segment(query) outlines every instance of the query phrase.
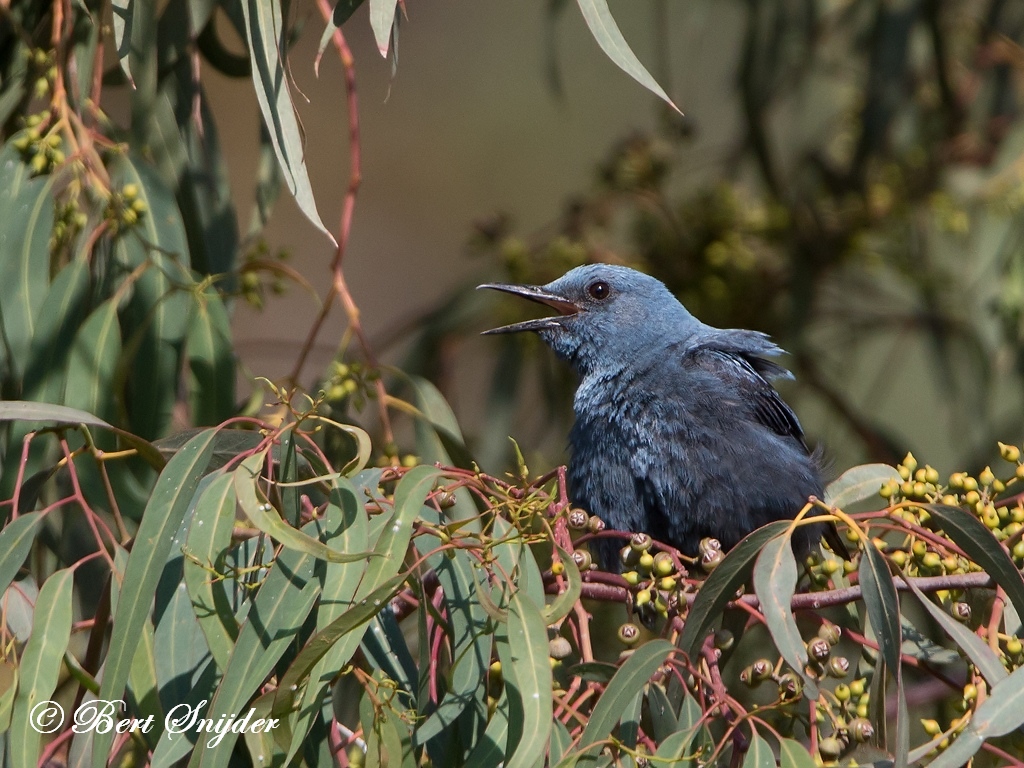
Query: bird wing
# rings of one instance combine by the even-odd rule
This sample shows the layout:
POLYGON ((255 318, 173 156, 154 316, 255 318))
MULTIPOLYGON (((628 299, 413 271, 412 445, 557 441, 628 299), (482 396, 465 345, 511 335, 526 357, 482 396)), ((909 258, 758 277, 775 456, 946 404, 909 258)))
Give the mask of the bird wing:
MULTIPOLYGON (((756 351, 718 346, 712 343, 694 348, 688 355, 688 363, 704 370, 731 385, 742 405, 746 407, 755 420, 781 436, 793 438, 805 446, 803 430, 796 415, 766 378, 789 374, 782 367, 757 355, 756 351)), ((770 354, 779 348, 767 343, 763 353, 770 354)))

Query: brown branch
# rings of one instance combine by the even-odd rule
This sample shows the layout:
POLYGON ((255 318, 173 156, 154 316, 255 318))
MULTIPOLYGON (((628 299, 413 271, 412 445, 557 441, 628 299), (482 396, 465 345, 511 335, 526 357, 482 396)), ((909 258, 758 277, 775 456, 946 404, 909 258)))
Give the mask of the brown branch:
MULTIPOLYGON (((362 327, 359 309, 350 292, 343 270, 343 262, 351 231, 357 195, 361 184, 361 157, 360 126, 354 58, 340 29, 335 29, 332 35, 332 42, 338 53, 343 68, 349 117, 350 172, 348 187, 342 207, 337 240, 337 248, 331 267, 333 275, 332 286, 324 300, 323 304, 304 341, 289 378, 293 382, 297 383, 309 354, 336 298, 341 301, 349 326, 370 366, 376 370, 380 366, 362 327)), ((387 395, 382 379, 378 378, 375 383, 379 415, 385 443, 393 443, 394 438, 386 403, 387 395)), ((325 21, 329 23, 333 12, 328 0, 317 0, 318 7, 325 21)))
MULTIPOLYGON (((609 602, 628 602, 631 593, 617 575, 597 571, 583 574, 582 597, 609 602)), ((910 582, 924 593, 944 590, 993 587, 994 583, 990 575, 982 572, 911 578, 910 582)), ((794 594, 791 603, 792 610, 814 610, 851 603, 861 599, 862 591, 859 585, 825 591, 794 594)), ((742 604, 757 610, 761 605, 754 594, 747 594, 730 603, 734 605, 742 604)), ((909 591, 910 587, 902 577, 896 577, 894 581, 897 591, 909 591)), ((686 593, 684 597, 688 605, 692 605, 699 593, 686 593)), ((546 591, 552 594, 559 594, 557 584, 552 583, 546 586, 546 591)))

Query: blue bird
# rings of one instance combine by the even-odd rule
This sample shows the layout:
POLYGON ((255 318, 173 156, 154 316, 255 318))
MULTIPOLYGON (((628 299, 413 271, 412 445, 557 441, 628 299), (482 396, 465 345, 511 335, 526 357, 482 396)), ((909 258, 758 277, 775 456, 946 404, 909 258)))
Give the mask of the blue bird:
MULTIPOLYGON (((558 314, 489 330, 486 334, 533 331, 579 373, 579 384, 574 397, 575 421, 569 436, 571 455, 568 471, 570 500, 617 530, 646 533, 690 556, 697 556, 701 539, 712 536, 727 550, 753 530, 774 520, 794 518, 811 496, 823 496, 817 457, 808 451, 798 418, 769 382, 792 374, 770 359, 783 351, 759 331, 718 329, 700 322, 655 278, 621 266, 597 264, 578 267, 545 286, 489 284, 479 286, 513 294, 552 307, 558 314)), ((816 548, 823 534, 837 553, 846 552, 832 525, 801 526, 793 540, 801 557, 816 548)), ((603 567, 617 570, 614 547, 601 546, 599 552, 603 567)))

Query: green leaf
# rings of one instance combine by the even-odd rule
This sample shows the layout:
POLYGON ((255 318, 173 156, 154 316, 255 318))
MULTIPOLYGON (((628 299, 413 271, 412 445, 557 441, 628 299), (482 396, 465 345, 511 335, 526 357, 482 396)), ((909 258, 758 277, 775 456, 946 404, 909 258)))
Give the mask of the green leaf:
POLYGON ((64 400, 65 405, 112 419, 115 414, 114 391, 117 368, 121 353, 121 339, 117 308, 118 300, 112 297, 92 312, 78 331, 71 349, 67 377, 75 385, 65 389, 64 400))
POLYGON ((370 593, 358 599, 351 608, 314 635, 296 657, 283 677, 276 696, 274 712, 290 712, 293 706, 296 690, 305 682, 314 666, 346 635, 362 627, 381 611, 400 590, 407 578, 407 574, 400 574, 386 581, 370 593))
MULTIPOLYGON (((885 559, 870 541, 865 543, 858 573, 863 598, 868 617, 877 639, 885 665, 894 673, 897 689, 896 742, 894 749, 896 768, 901 768, 906 765, 909 748, 909 719, 902 679, 901 650, 902 640, 898 596, 892 577, 885 559)), ((880 667, 875 674, 885 674, 880 667)))
POLYGON ((400 570, 412 537, 413 523, 420 514, 427 496, 440 474, 434 467, 418 466, 406 472, 397 484, 394 495, 394 512, 374 546, 374 553, 379 556, 372 559, 368 567, 365 580, 371 589, 389 579, 400 570))
POLYGON ((607 740, 635 695, 665 661, 675 648, 667 640, 657 639, 644 644, 635 649, 615 674, 596 704, 580 738, 580 747, 589 751, 581 757, 577 764, 595 764, 599 750, 593 746, 607 740))
POLYGON ((798 573, 790 536, 788 532, 766 543, 757 559, 753 572, 754 591, 758 599, 773 641, 782 656, 790 666, 800 674, 804 682, 804 694, 814 702, 818 697, 817 683, 804 672, 809 660, 806 645, 801 636, 791 609, 791 604, 798 580, 798 573))
POLYGON ((675 110, 681 112, 664 90, 649 73, 630 48, 614 20, 608 7, 607 0, 577 0, 587 25, 597 43, 609 58, 621 69, 650 91, 661 98, 675 110))
POLYGON ((124 327, 133 329, 133 335, 126 340, 126 347, 135 351, 130 363, 127 405, 133 431, 145 438, 152 439, 165 435, 172 425, 193 283, 186 233, 173 194, 155 170, 144 162, 134 162, 128 155, 119 155, 111 165, 112 184, 122 187, 133 183, 138 189, 138 199, 146 204, 147 210, 136 225, 118 236, 114 242, 114 256, 124 268, 132 270, 145 265, 143 273, 135 280, 130 300, 124 310, 124 327))
POLYGON ((188 535, 183 570, 184 581, 197 619, 218 668, 225 668, 238 633, 238 625, 228 597, 220 583, 214 581, 215 577, 208 569, 224 572, 225 566, 225 555, 231 543, 231 535, 235 520, 236 495, 234 489, 234 478, 230 475, 223 475, 214 479, 198 499, 188 535))
POLYGON ((62 569, 51 575, 44 583, 39 593, 35 607, 32 632, 21 659, 19 672, 20 680, 12 714, 12 724, 8 744, 11 750, 12 765, 16 768, 34 768, 39 756, 41 733, 38 729, 41 713, 35 709, 51 699, 56 688, 62 666, 62 659, 70 641, 73 603, 74 570, 62 569))
POLYGON ((482 736, 475 747, 466 760, 465 765, 475 768, 498 768, 503 765, 505 753, 507 747, 509 723, 509 701, 507 691, 503 690, 498 702, 482 736))
POLYGON ((1024 576, 1015 566, 1009 555, 993 536, 990 530, 978 519, 962 508, 944 505, 925 505, 925 507, 946 534, 1003 589, 1019 615, 1024 616, 1024 576))
MULTIPOLYGON (((353 600, 352 607, 315 634, 295 659, 283 678, 273 708, 274 713, 285 713, 292 710, 297 689, 306 679, 315 665, 346 635, 360 628, 384 608, 405 581, 407 575, 399 574, 412 536, 412 525, 423 507, 424 502, 439 472, 432 467, 416 467, 406 473, 395 488, 394 509, 376 543, 371 557, 353 600)), ((340 664, 346 663, 356 646, 352 647, 340 664)), ((361 640, 362 630, 357 636, 361 640)))
POLYGON ((190 398, 192 423, 201 426, 210 426, 218 424, 231 416, 235 410, 235 367, 230 322, 227 311, 216 289, 211 287, 199 297, 193 305, 186 336, 186 354, 191 375, 190 398))
POLYGON ((950 746, 929 763, 929 768, 956 768, 967 763, 985 741, 1008 734, 1024 725, 1024 668, 1019 668, 992 688, 989 696, 979 706, 965 729, 957 737, 950 746))
MULTIPOLYGON (((147 621, 153 597, 174 537, 208 464, 216 431, 208 430, 192 439, 167 465, 157 480, 137 533, 126 567, 101 685, 100 699, 119 699, 126 685, 142 626, 147 621)), ((96 733, 93 745, 93 764, 104 764, 114 735, 96 733)))
POLYGON ((655 754, 657 759, 669 761, 670 765, 677 761, 683 761, 695 737, 702 726, 695 724, 676 731, 663 740, 658 747, 655 754))
POLYGON ((276 158, 275 147, 265 123, 261 121, 260 130, 259 157, 256 166, 256 184, 253 207, 246 239, 254 240, 260 236, 269 220, 279 194, 282 180, 282 172, 276 158))
POLYGON ((66 377, 66 367, 75 334, 85 314, 89 298, 90 270, 88 259, 77 257, 59 273, 50 286, 42 305, 29 351, 29 357, 25 372, 23 394, 25 399, 53 403, 61 402, 64 396, 66 377))
POLYGON ((243 0, 242 7, 255 87, 263 118, 286 182, 300 209, 311 223, 328 237, 333 245, 338 245, 318 213, 305 162, 305 150, 288 83, 290 82, 281 53, 287 49, 287 36, 283 21, 279 0, 243 0))
POLYGON ((555 599, 545 606, 542 611, 546 623, 550 625, 558 623, 570 613, 582 593, 582 579, 574 559, 560 547, 556 545, 560 560, 564 567, 563 578, 565 582, 565 590, 558 595, 555 599))
POLYGON ((331 15, 321 36, 315 65, 318 71, 319 62, 335 31, 340 29, 344 24, 358 8, 364 0, 337 0, 331 15))
POLYGON ((743 768, 776 768, 776 763, 775 758, 772 750, 768 742, 755 731, 753 732, 750 744, 742 763, 743 768))
MULTIPOLYGON (((292 727, 293 735, 286 762, 290 761, 297 751, 337 673, 349 660, 359 644, 359 635, 353 633, 343 640, 334 644, 309 672, 309 680, 301 696, 296 722, 292 727)), ((368 547, 368 521, 366 512, 354 488, 347 481, 341 480, 331 495, 322 523, 329 536, 324 540, 333 548, 343 551, 362 551, 368 547)), ((323 569, 320 605, 317 612, 317 631, 322 631, 352 608, 360 582, 366 570, 366 561, 349 563, 327 563, 323 569)))
POLYGON ((114 40, 117 54, 121 67, 129 82, 134 88, 134 83, 130 69, 131 40, 132 36, 134 16, 134 0, 112 0, 114 40))
MULTIPOLYGON (((264 682, 286 650, 295 640, 320 593, 319 581, 314 577, 315 558, 303 552, 283 549, 277 559, 274 566, 258 591, 242 627, 221 681, 205 715, 212 719, 243 711, 243 706, 264 682)), ((224 766, 233 749, 237 733, 212 746, 203 738, 196 744, 189 766, 224 766)), ((306 536, 316 532, 317 521, 312 521, 302 528, 306 536)))
POLYGON ((963 651, 987 681, 991 687, 1007 677, 1007 673, 999 659, 985 642, 963 624, 952 618, 949 613, 936 605, 908 579, 903 579, 921 604, 935 620, 963 651))
POLYGON ((49 243, 54 219, 53 186, 55 177, 51 175, 33 176, 30 167, 22 162, 20 153, 11 142, 25 135, 19 132, 0 150, 0 210, 5 212, 0 218, 0 340, 6 339, 8 355, 0 348, 0 362, 6 360, 15 381, 20 382, 24 375, 30 346, 49 282, 49 243))
POLYGON ((378 50, 383 57, 387 58, 390 46, 392 31, 395 23, 396 11, 398 0, 370 0, 370 22, 378 50))
POLYGON ((738 589, 747 581, 762 547, 770 540, 782 534, 789 526, 789 521, 775 521, 751 533, 730 551, 705 581, 687 615, 678 645, 690 658, 695 658, 706 632, 721 614, 738 589))
MULTIPOLYGON (((0 596, 4 593, 10 585, 28 556, 44 518, 41 512, 30 512, 21 515, 4 526, 0 533, 0 596)), ((5 404, 0 403, 0 407, 5 404)))
MULTIPOLYGON (((414 732, 414 743, 423 744, 438 735, 456 727, 458 719, 470 707, 482 723, 486 715, 486 670, 491 657, 491 635, 488 629, 487 615, 479 601, 480 586, 476 576, 475 559, 465 550, 459 549, 448 555, 437 553, 428 559, 427 563, 437 574, 442 586, 445 609, 449 620, 453 662, 449 674, 450 684, 437 708, 414 732)), ((425 554, 441 545, 440 539, 431 535, 419 535, 415 541, 418 552, 425 554)), ((459 732, 460 737, 468 739, 477 731, 471 727, 470 733, 459 732)), ((428 522, 436 522, 436 516, 423 515, 428 522)), ((472 746, 468 741, 462 745, 465 754, 472 746)))
POLYGON ((417 451, 424 463, 429 464, 435 463, 452 464, 465 468, 471 468, 473 463, 454 413, 442 394, 432 383, 421 377, 410 375, 409 379, 414 391, 417 410, 412 414, 416 417, 417 451))
POLYGON ((815 768, 816 764, 813 758, 805 747, 797 741, 790 739, 781 739, 779 743, 780 747, 780 755, 779 768, 815 768))
POLYGON ((650 713, 654 732, 653 737, 656 743, 660 743, 679 729, 679 722, 672 704, 664 687, 659 683, 650 683, 647 690, 648 709, 650 713))
POLYGON ((842 509, 854 503, 877 496, 881 486, 891 480, 901 481, 901 477, 894 467, 884 464, 876 463, 854 467, 843 473, 826 488, 824 500, 826 504, 842 509))
POLYGON ((373 557, 375 553, 365 552, 345 553, 336 551, 319 540, 287 524, 267 500, 258 486, 258 480, 267 452, 262 452, 249 457, 233 472, 235 490, 240 506, 253 525, 269 535, 289 549, 300 551, 329 562, 344 563, 361 561, 373 557))
POLYGON ((27 401, 0 401, 0 421, 29 421, 52 422, 60 424, 82 424, 110 429, 137 451, 153 467, 161 470, 166 462, 152 443, 111 425, 90 413, 78 409, 56 404, 27 401))
POLYGON ((530 768, 541 763, 547 752, 552 720, 552 701, 551 696, 552 674, 549 658, 547 632, 539 608, 527 595, 518 590, 510 597, 507 630, 507 643, 498 644, 506 690, 510 700, 509 738, 506 750, 505 768, 530 768))
POLYGON ((18 665, 12 661, 0 660, 0 733, 8 731, 11 726, 13 705, 16 697, 18 686, 18 665))

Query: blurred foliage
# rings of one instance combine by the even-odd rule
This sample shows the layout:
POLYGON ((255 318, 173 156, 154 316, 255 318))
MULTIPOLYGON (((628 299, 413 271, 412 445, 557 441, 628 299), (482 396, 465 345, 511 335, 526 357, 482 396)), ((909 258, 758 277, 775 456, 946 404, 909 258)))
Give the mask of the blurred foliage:
MULTIPOLYGON (((908 450, 943 442, 944 461, 979 468, 993 459, 992 444, 1024 430, 1024 256, 1020 213, 1024 194, 1024 130, 1019 103, 1024 71, 1024 18, 1019 4, 993 0, 942 2, 768 2, 745 2, 714 17, 741 19, 746 30, 732 36, 736 48, 677 52, 672 36, 707 11, 658 8, 653 33, 665 58, 675 53, 701 71, 700 55, 735 61, 737 131, 727 123, 722 138, 703 136, 699 112, 685 118, 664 109, 655 129, 630 135, 609 149, 591 185, 567 201, 562 213, 537 231, 524 232, 501 213, 479 221, 469 247, 491 261, 486 279, 544 284, 582 262, 607 261, 627 264, 661 278, 695 315, 714 326, 762 329, 792 353, 796 384, 791 388, 809 427, 843 463, 896 460, 908 450)), ((450 382, 452 338, 523 318, 462 301, 448 301, 427 319, 423 337, 436 354, 417 351, 408 365, 450 382)), ((500 353, 488 413, 500 401, 503 413, 534 412, 532 372, 509 384, 508 375, 538 354, 532 338, 507 341, 500 353)), ((546 410, 530 442, 565 433, 570 388, 562 369, 543 362, 539 369, 546 410)), ((500 467, 509 457, 500 437, 513 422, 506 418, 499 429, 480 434, 478 452, 485 467, 500 467)), ((662 79, 672 93, 667 62, 662 79)))
MULTIPOLYGON (((329 233, 313 200, 287 74, 293 7, 275 0, 39 1, 0 4, 0 606, 0 752, 5 765, 632 766, 682 763, 807 766, 841 761, 991 765, 1023 760, 1024 468, 1019 445, 1001 444, 989 467, 947 477, 907 454, 898 465, 864 464, 839 476, 820 507, 844 527, 854 554, 794 561, 786 521, 757 530, 727 555, 707 540, 696 563, 642 534, 621 534, 568 503, 561 470, 535 476, 514 444, 508 476, 481 473, 473 459, 503 454, 528 348, 510 340, 497 367, 489 411, 500 439, 469 446, 441 390, 412 371, 437 365, 439 351, 480 313, 465 297, 432 314, 408 371, 382 370, 366 343, 340 267, 349 227, 329 233), (348 312, 350 329, 315 395, 297 386, 308 343, 289 382, 256 381, 252 403, 237 402, 229 312, 238 297, 257 305, 288 281, 311 287, 260 240, 281 184, 338 248, 320 322, 336 298, 348 312), (242 234, 200 73, 205 65, 254 86, 263 114, 255 207, 242 234), (586 542, 624 537, 622 576, 595 570, 586 542), (250 54, 239 57, 222 44, 217 24, 232 24, 250 54), (112 91, 128 97, 123 125, 103 110, 112 91)), ((959 444, 981 453, 992 426, 991 387, 1021 373, 1021 271, 1013 212, 1021 206, 1013 100, 1024 18, 1011 3, 751 3, 739 82, 749 126, 722 183, 687 191, 676 178, 690 125, 667 106, 660 134, 629 137, 610 154, 595 190, 579 197, 547 231, 519 238, 500 217, 479 227, 478 240, 514 280, 544 281, 587 259, 631 261, 666 279, 705 320, 765 329, 790 340, 800 374, 877 455, 890 455, 901 440, 845 400, 837 383, 858 347, 830 353, 816 329, 830 323, 857 340, 902 329, 931 343, 939 383, 953 394, 978 386, 959 444), (843 96, 821 131, 794 131, 780 115, 821 92, 843 96)), ((584 19, 608 57, 646 87, 665 96, 625 44, 603 0, 578 0, 584 19)), ((382 55, 394 54, 401 2, 369 0, 369 20, 382 55)), ((323 44, 347 55, 341 29, 360 2, 322 3, 323 44)), ((1021 394, 1004 385, 1004 412, 1021 394)))

